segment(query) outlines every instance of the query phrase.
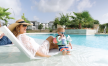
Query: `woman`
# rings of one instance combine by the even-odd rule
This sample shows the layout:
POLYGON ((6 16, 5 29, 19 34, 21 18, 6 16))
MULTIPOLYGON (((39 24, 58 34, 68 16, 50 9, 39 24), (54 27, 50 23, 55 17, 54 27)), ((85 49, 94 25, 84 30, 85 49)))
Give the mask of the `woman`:
POLYGON ((10 30, 17 38, 29 52, 30 52, 35 56, 48 57, 50 57, 50 55, 47 55, 49 51, 49 49, 57 48, 58 46, 55 44, 53 44, 52 40, 53 42, 53 37, 51 36, 49 37, 40 45, 35 42, 33 38, 30 37, 23 33, 26 33, 27 26, 30 25, 32 25, 27 23, 22 19, 20 19, 18 20, 14 23, 12 24, 8 27, 10 30))
MULTIPOLYGON (((0 33, 0 46, 5 45, 12 44, 12 43, 8 37, 4 35, 4 34, 1 30, 0 33)), ((1 28, 1 24, 0 26, 1 28)))

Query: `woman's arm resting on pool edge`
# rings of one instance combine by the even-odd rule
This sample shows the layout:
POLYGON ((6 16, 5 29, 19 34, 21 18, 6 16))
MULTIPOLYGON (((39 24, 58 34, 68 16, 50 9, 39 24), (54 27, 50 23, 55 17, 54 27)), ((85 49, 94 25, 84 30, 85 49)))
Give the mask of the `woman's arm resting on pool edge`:
POLYGON ((46 55, 38 51, 37 51, 35 55, 42 57, 50 57, 50 55, 46 55))

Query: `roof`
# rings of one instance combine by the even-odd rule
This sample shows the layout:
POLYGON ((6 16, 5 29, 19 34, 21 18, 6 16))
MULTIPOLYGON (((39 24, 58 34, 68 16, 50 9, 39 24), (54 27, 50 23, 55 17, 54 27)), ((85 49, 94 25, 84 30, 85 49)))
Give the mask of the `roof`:
POLYGON ((49 23, 54 23, 54 21, 50 21, 49 23))

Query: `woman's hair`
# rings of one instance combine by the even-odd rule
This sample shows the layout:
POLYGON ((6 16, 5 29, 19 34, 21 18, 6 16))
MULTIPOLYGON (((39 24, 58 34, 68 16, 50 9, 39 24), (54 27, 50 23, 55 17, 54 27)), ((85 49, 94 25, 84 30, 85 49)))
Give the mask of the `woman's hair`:
POLYGON ((17 26, 16 26, 12 32, 16 37, 18 36, 20 29, 19 31, 19 26, 20 28, 21 24, 17 26))

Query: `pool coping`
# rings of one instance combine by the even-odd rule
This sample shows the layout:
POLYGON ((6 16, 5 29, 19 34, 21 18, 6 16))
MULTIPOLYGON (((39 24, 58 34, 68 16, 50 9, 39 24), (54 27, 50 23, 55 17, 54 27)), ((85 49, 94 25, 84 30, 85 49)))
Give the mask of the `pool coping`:
MULTIPOLYGON (((56 33, 24 33, 27 34, 58 34, 56 33)), ((108 36, 108 34, 103 34, 99 33, 101 34, 98 33, 96 34, 94 34, 94 36, 97 35, 103 35, 108 36)), ((71 34, 74 35, 84 35, 86 34, 71 34)), ((87 36, 91 36, 93 35, 85 35, 87 36)))
MULTIPOLYGON (((56 33, 24 33, 27 34, 58 34, 56 33)), ((86 35, 84 34, 71 34, 74 35, 86 35)))
POLYGON ((56 33, 24 33, 27 34, 58 34, 56 33))

